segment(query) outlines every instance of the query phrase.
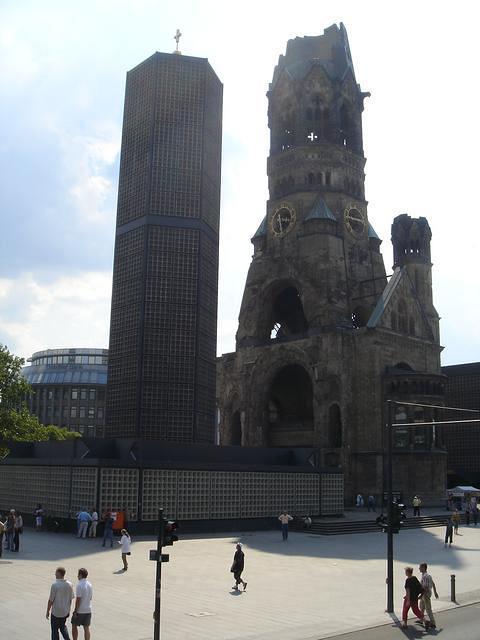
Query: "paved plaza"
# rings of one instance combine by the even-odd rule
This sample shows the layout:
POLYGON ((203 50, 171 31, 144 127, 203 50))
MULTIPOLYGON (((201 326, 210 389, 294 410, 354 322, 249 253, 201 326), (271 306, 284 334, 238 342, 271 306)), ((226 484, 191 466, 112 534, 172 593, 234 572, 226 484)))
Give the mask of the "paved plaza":
MULTIPOLYGON (((326 537, 292 532, 287 543, 282 543, 280 530, 233 535, 185 536, 172 547, 164 549, 170 553, 170 563, 163 566, 162 633, 170 640, 314 640, 392 621, 385 611, 385 560, 386 536, 378 533, 326 537), (244 544, 246 592, 233 592, 229 570, 237 540, 244 544)), ((46 602, 56 566, 65 565, 68 578, 75 582, 77 568, 87 567, 94 590, 92 637, 113 640, 123 637, 133 640, 150 640, 153 636, 152 620, 155 564, 148 560, 149 549, 156 547, 153 538, 134 538, 129 571, 123 574, 119 548, 102 549, 100 540, 78 540, 72 535, 34 532, 28 528, 21 539, 22 549, 18 555, 5 550, 0 563, 1 592, 0 617, 2 628, 8 628, 8 640, 49 637, 49 624, 45 619, 46 602)), ((480 527, 462 527, 451 548, 443 548, 443 528, 403 531, 395 539, 395 613, 400 614, 403 592, 403 567, 408 563, 416 568, 421 561, 428 561, 440 595, 434 606, 436 611, 456 606, 450 603, 450 574, 457 574, 457 603, 464 604, 480 600, 480 527)))

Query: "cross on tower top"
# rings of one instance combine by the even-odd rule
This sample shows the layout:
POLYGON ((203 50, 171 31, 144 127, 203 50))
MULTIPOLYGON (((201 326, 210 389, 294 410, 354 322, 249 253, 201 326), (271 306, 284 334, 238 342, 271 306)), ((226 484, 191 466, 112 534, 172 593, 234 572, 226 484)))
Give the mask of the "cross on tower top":
POLYGON ((176 42, 176 48, 175 53, 179 54, 181 53, 179 50, 179 41, 182 35, 182 34, 178 28, 177 29, 174 38, 176 42))

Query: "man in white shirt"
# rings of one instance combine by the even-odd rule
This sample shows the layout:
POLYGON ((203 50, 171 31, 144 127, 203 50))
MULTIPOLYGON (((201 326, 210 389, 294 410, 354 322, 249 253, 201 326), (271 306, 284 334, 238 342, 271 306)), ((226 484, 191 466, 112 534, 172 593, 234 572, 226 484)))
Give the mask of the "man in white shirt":
POLYGON ((62 567, 58 567, 55 572, 55 581, 51 586, 46 613, 46 620, 50 617, 52 640, 59 640, 59 631, 65 640, 70 640, 66 625, 66 621, 70 614, 71 604, 74 597, 73 588, 71 583, 65 579, 66 570, 62 567))
POLYGON ((421 574, 421 584, 423 592, 419 603, 421 612, 427 612, 429 619, 425 621, 425 625, 426 629, 430 628, 435 629, 436 627, 435 619, 433 615, 431 604, 432 590, 436 599, 438 599, 438 595, 435 584, 431 576, 427 572, 427 563, 423 563, 419 565, 419 570, 421 574))
POLYGON ((288 528, 289 522, 293 520, 293 517, 289 515, 285 510, 278 518, 281 523, 282 531, 282 535, 283 541, 287 541, 288 537, 288 528))
POLYGON ((96 537, 96 531, 99 519, 99 517, 98 513, 95 508, 92 510, 91 517, 91 521, 88 535, 90 536, 88 537, 96 537))
POLYGON ((93 593, 92 586, 87 579, 88 575, 88 570, 81 567, 78 571, 78 577, 79 581, 76 588, 76 597, 74 609, 72 616, 72 632, 73 640, 78 640, 78 627, 83 625, 84 631, 84 636, 85 640, 90 640, 91 608, 91 602, 93 593))

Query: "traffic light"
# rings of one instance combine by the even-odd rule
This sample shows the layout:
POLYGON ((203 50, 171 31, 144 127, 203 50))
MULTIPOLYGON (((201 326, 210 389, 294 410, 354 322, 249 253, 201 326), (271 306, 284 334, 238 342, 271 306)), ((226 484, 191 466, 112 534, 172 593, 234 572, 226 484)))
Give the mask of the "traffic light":
POLYGON ((178 525, 179 524, 175 521, 168 520, 164 518, 162 524, 163 528, 162 541, 162 546, 170 546, 179 539, 175 532, 176 532, 178 525))
POLYGON ((406 518, 406 515, 404 511, 405 505, 401 503, 394 502, 392 505, 392 529, 393 533, 399 533, 400 528, 403 526, 403 523, 406 518))

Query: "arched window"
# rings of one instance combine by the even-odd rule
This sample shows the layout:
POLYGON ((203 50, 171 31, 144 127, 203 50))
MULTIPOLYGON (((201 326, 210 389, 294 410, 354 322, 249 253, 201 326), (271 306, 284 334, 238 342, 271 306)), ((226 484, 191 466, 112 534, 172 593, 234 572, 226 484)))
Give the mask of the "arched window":
POLYGON ((315 180, 315 177, 313 173, 309 173, 308 176, 308 183, 309 185, 313 185, 315 180))
POLYGON ((313 442, 313 387, 311 379, 307 371, 300 365, 292 364, 284 367, 275 375, 270 388, 267 401, 267 426, 268 434, 267 441, 270 446, 312 446, 313 442))
POLYGON ((318 174, 317 172, 317 182, 318 184, 323 185, 323 173, 319 172, 318 174))
POLYGON ((366 326, 368 319, 368 313, 366 309, 362 306, 357 306, 352 313, 352 324, 353 328, 357 329, 366 326))
POLYGON ((242 443, 242 432, 240 412, 236 411, 231 415, 230 426, 230 445, 236 446, 240 446, 242 443))
POLYGON ((335 448, 340 448, 342 445, 342 429, 341 412, 340 408, 338 404, 334 404, 329 407, 328 430, 328 447, 335 448))
POLYGON ((270 323, 270 339, 277 339, 287 338, 291 336, 304 334, 308 329, 308 324, 304 312, 303 307, 298 290, 294 287, 290 286, 282 290, 276 297, 273 302, 270 323))
POLYGON ((411 315, 409 318, 409 332, 411 336, 415 336, 415 320, 411 315))

